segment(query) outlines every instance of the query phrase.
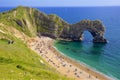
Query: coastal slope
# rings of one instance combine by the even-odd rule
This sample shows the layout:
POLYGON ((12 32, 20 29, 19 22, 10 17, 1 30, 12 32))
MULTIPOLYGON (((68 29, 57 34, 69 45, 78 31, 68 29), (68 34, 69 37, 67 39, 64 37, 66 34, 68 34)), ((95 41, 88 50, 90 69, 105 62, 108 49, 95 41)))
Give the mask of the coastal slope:
POLYGON ((66 78, 65 76, 61 74, 52 67, 38 54, 30 49, 27 43, 28 42, 31 40, 34 41, 33 37, 36 37, 36 30, 35 26, 30 22, 32 21, 27 13, 23 8, 22 10, 19 6, 19 8, 13 9, 13 10, 1 13, 0 14, 0 80, 71 80, 70 78, 66 78))

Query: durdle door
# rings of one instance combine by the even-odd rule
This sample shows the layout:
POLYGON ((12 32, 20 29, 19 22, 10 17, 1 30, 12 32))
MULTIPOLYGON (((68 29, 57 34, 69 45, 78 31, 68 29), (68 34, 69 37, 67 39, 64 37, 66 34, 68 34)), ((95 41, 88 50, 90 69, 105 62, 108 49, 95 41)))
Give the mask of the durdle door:
POLYGON ((69 29, 63 32, 64 34, 61 35, 62 38, 64 38, 75 41, 82 41, 83 39, 83 32, 86 31, 90 32, 90 33, 93 37, 93 42, 96 43, 107 43, 107 41, 104 37, 105 29, 101 21, 97 20, 93 21, 89 20, 83 20, 75 24, 69 26, 71 27, 67 28, 69 29))

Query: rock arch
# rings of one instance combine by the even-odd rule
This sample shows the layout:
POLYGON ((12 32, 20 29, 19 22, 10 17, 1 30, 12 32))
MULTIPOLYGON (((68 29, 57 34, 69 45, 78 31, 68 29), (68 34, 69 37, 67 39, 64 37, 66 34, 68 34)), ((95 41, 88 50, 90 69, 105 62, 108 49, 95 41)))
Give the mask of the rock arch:
POLYGON ((83 20, 78 23, 71 25, 70 26, 69 30, 65 31, 67 32, 63 31, 64 35, 63 33, 61 37, 63 37, 63 38, 75 41, 82 41, 83 39, 83 33, 86 29, 89 33, 90 31, 90 35, 91 34, 93 38, 93 42, 107 43, 106 42, 108 41, 104 38, 104 34, 105 30, 104 26, 101 21, 97 20, 93 21, 89 20, 83 20))

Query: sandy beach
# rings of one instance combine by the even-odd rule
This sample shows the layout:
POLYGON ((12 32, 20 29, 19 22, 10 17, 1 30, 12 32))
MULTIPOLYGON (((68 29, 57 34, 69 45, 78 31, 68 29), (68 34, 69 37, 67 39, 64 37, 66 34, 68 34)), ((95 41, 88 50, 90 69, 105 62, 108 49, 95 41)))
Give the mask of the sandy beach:
MULTIPOLYGON (((28 46, 28 47, 35 51, 36 52, 47 62, 59 72, 65 76, 72 78, 76 80, 114 80, 110 78, 98 72, 97 72, 82 64, 78 63, 77 62, 66 57, 61 54, 55 49, 53 45, 54 41, 54 40, 48 37, 42 37, 38 38, 39 37, 32 39, 31 38, 28 42, 27 40, 28 46)), ((39 61, 42 62, 43 64, 43 61, 39 61)))

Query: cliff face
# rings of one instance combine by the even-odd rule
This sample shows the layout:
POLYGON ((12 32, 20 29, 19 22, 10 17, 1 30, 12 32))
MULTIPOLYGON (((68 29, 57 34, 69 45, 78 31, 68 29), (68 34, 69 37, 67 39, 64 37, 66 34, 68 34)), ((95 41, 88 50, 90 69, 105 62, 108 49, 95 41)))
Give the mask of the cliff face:
POLYGON ((37 36, 35 35, 42 36, 47 36, 56 39, 56 38, 69 40, 73 40, 82 41, 83 37, 83 32, 86 30, 90 32, 93 37, 93 42, 100 42, 105 43, 108 41, 104 38, 104 34, 105 30, 103 25, 102 22, 97 20, 93 21, 87 20, 83 20, 75 24, 69 24, 63 20, 59 17, 53 14, 49 15, 47 15, 44 13, 38 11, 38 10, 31 8, 25 7, 21 7, 21 6, 17 8, 10 11, 6 12, 0 14, 0 23, 10 26, 12 26, 21 31, 25 33, 26 35, 31 36, 37 36))
POLYGON ((69 24, 65 22, 60 18, 57 16, 53 14, 49 15, 47 15, 38 11, 37 10, 34 14, 35 23, 37 28, 38 35, 48 36, 52 38, 58 38, 59 36, 62 32, 63 28, 68 27, 69 27, 69 24))

